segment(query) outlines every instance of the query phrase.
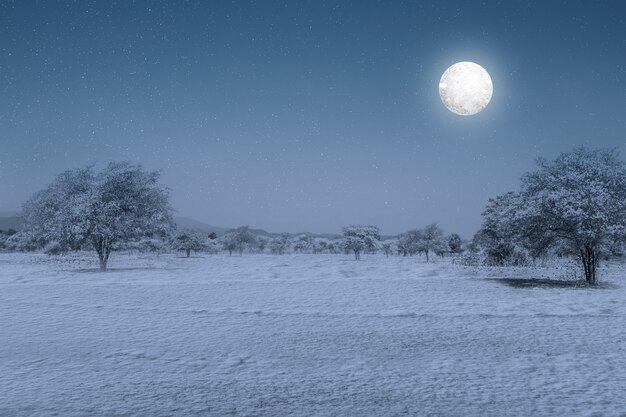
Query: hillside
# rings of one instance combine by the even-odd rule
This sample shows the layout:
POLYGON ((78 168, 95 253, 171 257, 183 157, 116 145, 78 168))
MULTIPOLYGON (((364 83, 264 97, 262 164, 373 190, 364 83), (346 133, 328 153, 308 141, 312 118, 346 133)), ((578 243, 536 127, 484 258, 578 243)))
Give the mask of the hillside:
MULTIPOLYGON (((215 233, 220 236, 235 228, 229 228, 210 225, 200 221, 191 218, 179 216, 175 216, 174 219, 178 229, 187 229, 196 230, 205 233, 215 233)), ((21 219, 17 212, 0 212, 0 230, 6 231, 10 229, 19 230, 21 219)), ((302 232, 300 233, 291 233, 291 235, 307 235, 314 238, 325 238, 334 239, 342 237, 338 234, 326 233, 318 233, 302 232)), ((251 232, 259 236, 266 236, 270 237, 280 234, 280 232, 269 232, 263 229, 258 229, 250 228, 251 232)))

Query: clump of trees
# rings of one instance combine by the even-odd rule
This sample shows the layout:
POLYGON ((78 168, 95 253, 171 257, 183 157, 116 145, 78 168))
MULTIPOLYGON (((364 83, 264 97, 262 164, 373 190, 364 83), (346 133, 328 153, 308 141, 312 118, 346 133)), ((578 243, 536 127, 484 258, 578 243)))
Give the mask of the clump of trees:
POLYGON ((12 236, 16 235, 17 231, 13 229, 9 229, 7 230, 0 230, 0 250, 7 248, 7 240, 12 236))
POLYGON ((520 191, 507 193, 490 200, 483 215, 484 219, 482 230, 478 233, 478 239, 487 252, 488 257, 502 263, 519 253, 525 253, 532 257, 538 257, 550 250, 574 256, 580 261, 586 282, 592 285, 596 284, 598 279, 597 272, 600 260, 604 256, 608 256, 624 243, 626 232, 626 168, 615 150, 591 150, 584 147, 577 147, 572 152, 560 154, 555 160, 537 159, 537 170, 526 174, 522 177, 520 191))
POLYGON ((101 271, 106 271, 110 255, 116 244, 121 244, 151 236, 168 236, 173 226, 172 211, 169 202, 169 191, 158 183, 159 171, 144 171, 141 166, 125 162, 109 164, 102 172, 95 172, 92 166, 63 172, 50 184, 32 197, 23 205, 24 231, 20 232, 22 243, 40 248, 54 243, 57 250, 77 250, 89 245, 97 252, 101 271))
MULTIPOLYGON (((446 239, 443 231, 437 223, 432 223, 421 229, 413 229, 399 236, 397 244, 398 253, 407 256, 412 256, 416 254, 424 254, 428 263, 430 259, 430 253, 434 253, 437 255, 442 256, 451 251, 449 243, 451 238, 446 239)), ((460 237, 455 235, 459 240, 459 247, 454 249, 461 250, 460 243, 460 237)))
POLYGON ((4 243, 4 248, 10 250, 15 251, 19 251, 28 252, 37 250, 42 249, 45 245, 33 232, 26 230, 22 230, 18 232, 7 237, 4 243))
POLYGON ((171 248, 168 240, 166 237, 154 236, 151 237, 145 237, 125 243, 116 245, 116 250, 125 250, 130 252, 149 253, 162 253, 166 252, 171 248))
POLYGON ((229 232, 224 235, 221 240, 223 249, 228 250, 230 255, 235 251, 237 251, 241 257, 245 249, 255 249, 258 245, 257 239, 254 234, 250 231, 249 226, 241 226, 236 229, 229 232))
POLYGON ((344 227, 342 231, 343 233, 343 240, 342 245, 346 251, 353 252, 356 260, 359 260, 362 252, 367 251, 372 251, 376 250, 377 243, 380 241, 380 232, 379 227, 367 225, 351 225, 353 226, 344 227))
POLYGON ((208 238, 203 234, 189 230, 181 230, 172 238, 171 245, 173 249, 185 252, 187 258, 189 258, 192 251, 199 252, 208 249, 207 240, 208 238))
POLYGON ((299 253, 305 253, 311 251, 313 248, 313 239, 309 236, 305 234, 301 234, 303 235, 295 236, 292 245, 294 252, 299 253))
POLYGON ((396 244, 395 240, 386 240, 381 242, 380 247, 380 248, 384 254, 388 257, 393 254, 394 249, 394 245, 396 244))
POLYGON ((275 254, 281 255, 287 252, 289 248, 290 241, 290 237, 288 233, 284 233, 277 236, 270 240, 269 245, 271 252, 275 254))

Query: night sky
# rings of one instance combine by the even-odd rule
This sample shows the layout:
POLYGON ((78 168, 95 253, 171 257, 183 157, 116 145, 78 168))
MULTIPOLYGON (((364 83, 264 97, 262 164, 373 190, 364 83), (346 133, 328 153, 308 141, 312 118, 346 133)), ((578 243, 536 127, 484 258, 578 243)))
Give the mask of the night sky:
POLYGON ((243 224, 272 231, 338 232, 348 224, 375 224, 389 235, 438 221, 444 229, 469 239, 478 228, 487 199, 517 188, 521 174, 533 168, 535 156, 553 157, 576 146, 615 147, 626 157, 626 1, 579 2, 367 1, 74 1, 0 1, 0 211, 18 210, 23 202, 65 169, 125 160, 162 170, 162 182, 172 189, 172 203, 178 215, 229 228, 243 224), (484 111, 472 117, 455 116, 442 105, 438 92, 439 77, 450 64, 466 60, 481 64, 490 74, 495 88, 492 101, 484 111))

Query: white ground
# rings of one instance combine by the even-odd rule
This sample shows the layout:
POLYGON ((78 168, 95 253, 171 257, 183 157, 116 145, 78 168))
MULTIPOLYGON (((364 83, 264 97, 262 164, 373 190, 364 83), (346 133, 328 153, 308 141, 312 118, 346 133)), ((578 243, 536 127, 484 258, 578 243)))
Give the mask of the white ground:
POLYGON ((93 254, 55 258, 34 254, 0 254, 0 416, 40 415, 136 415, 151 416, 184 415, 325 416, 412 415, 479 416, 532 415, 626 415, 626 281, 621 281, 625 267, 616 264, 602 271, 609 288, 514 288, 482 278, 502 276, 561 277, 573 271, 573 266, 515 270, 466 268, 440 261, 430 265, 417 258, 365 256, 359 263, 344 255, 232 256, 219 255, 185 259, 173 255, 149 256, 112 255, 111 268, 122 268, 104 274, 87 270, 97 265, 93 254))

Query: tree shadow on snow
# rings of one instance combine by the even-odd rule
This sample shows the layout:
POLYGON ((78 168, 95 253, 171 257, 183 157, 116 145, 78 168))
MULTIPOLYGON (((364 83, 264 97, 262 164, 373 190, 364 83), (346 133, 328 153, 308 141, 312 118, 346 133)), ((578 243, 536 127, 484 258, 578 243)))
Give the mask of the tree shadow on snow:
POLYGON ((595 285, 591 285, 584 281, 576 280, 541 279, 523 278, 487 278, 486 280, 494 281, 516 288, 534 288, 538 287, 543 288, 582 288, 605 289, 616 288, 616 285, 607 283, 599 283, 595 285))

